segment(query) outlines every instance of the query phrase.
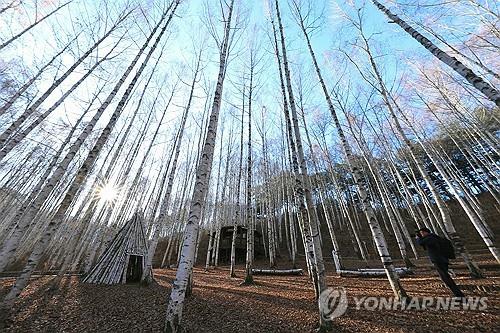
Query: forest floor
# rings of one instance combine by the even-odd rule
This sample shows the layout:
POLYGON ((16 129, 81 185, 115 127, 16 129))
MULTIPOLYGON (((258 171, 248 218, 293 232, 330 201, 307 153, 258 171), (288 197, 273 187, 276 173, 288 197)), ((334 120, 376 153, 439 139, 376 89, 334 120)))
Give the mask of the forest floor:
MULTIPOLYGON (((47 291, 52 276, 35 277, 12 309, 5 332, 161 332, 171 283, 175 275, 175 270, 155 270, 156 283, 147 287, 136 285, 91 285, 80 283, 78 276, 69 276, 64 279, 58 291, 47 291)), ((194 269, 194 288, 184 307, 183 321, 186 332, 313 332, 318 323, 318 313, 313 291, 307 276, 255 276, 256 285, 250 286, 240 286, 244 272, 242 266, 238 266, 236 278, 229 278, 228 267, 220 267, 206 272, 200 268, 194 269)), ((489 262, 491 268, 487 270, 488 279, 475 280, 468 278, 464 269, 458 269, 456 280, 468 296, 487 296, 487 308, 482 310, 378 310, 356 309, 354 297, 392 297, 392 292, 386 278, 351 278, 328 276, 327 282, 330 287, 345 287, 349 303, 347 312, 332 322, 336 332, 500 332, 500 270, 489 262), (479 290, 475 285, 486 286, 479 290)), ((411 297, 449 297, 449 292, 430 268, 419 264, 414 276, 402 278, 402 284, 411 297)), ((0 297, 4 296, 13 279, 4 277, 0 282, 0 297)))

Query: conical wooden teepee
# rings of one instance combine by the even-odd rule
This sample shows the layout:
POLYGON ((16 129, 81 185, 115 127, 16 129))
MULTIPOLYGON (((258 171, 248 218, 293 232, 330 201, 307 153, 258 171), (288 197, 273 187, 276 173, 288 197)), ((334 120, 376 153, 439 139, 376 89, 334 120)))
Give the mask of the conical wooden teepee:
POLYGON ((109 246, 101 256, 97 263, 83 281, 85 283, 108 284, 112 284, 136 282, 140 282, 148 252, 148 246, 142 223, 142 218, 137 212, 121 229, 116 235, 109 246))

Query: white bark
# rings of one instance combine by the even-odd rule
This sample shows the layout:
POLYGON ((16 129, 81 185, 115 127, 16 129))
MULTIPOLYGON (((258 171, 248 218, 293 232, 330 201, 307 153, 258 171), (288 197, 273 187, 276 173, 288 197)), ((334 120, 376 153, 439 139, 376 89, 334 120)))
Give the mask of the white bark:
MULTIPOLYGON (((43 234, 36 244, 28 259, 28 262, 12 288, 3 301, 7 307, 21 292, 27 284, 29 279, 39 262, 53 234, 63 221, 69 207, 76 193, 85 180, 88 173, 97 158, 99 153, 103 147, 119 117, 123 108, 124 104, 161 39, 174 15, 179 2, 177 1, 174 5, 166 22, 140 67, 138 69, 134 77, 128 86, 109 121, 79 169, 77 174, 65 195, 57 211, 52 218, 43 234)), ((141 55, 153 37, 168 13, 166 10, 158 24, 147 39, 143 46, 129 66, 124 74, 104 103, 101 107, 102 111, 107 107, 128 75, 132 70, 141 55)))
POLYGON ((92 66, 83 76, 66 91, 64 93, 54 104, 39 116, 28 126, 21 131, 16 133, 10 137, 9 141, 5 144, 0 152, 0 161, 16 146, 18 145, 20 141, 27 137, 30 132, 34 129, 65 101, 66 98, 77 89, 80 84, 84 82, 104 61, 106 61, 111 54, 121 41, 121 37, 113 46, 109 52, 92 66))
POLYGON ((299 23, 307 43, 308 49, 312 58, 315 69, 327 103, 332 116, 350 169, 353 176, 362 205, 364 211, 374 239, 376 244, 379 255, 394 293, 398 299, 405 299, 408 297, 401 284, 388 250, 386 241, 375 215, 372 205, 371 199, 368 193, 368 187, 360 166, 352 153, 351 148, 345 136, 329 94, 329 92, 324 81, 312 47, 301 11, 297 7, 296 13, 299 18, 299 23))
POLYGON ((165 332, 170 333, 174 333, 179 331, 181 327, 182 313, 186 291, 191 278, 194 261, 201 211, 208 189, 208 185, 210 177, 217 131, 218 120, 222 96, 223 86, 227 64, 227 54, 230 42, 231 21, 233 13, 234 0, 229 3, 228 16, 224 23, 224 37, 220 55, 218 78, 212 106, 212 110, 208 126, 208 130, 203 147, 200 160, 196 169, 196 178, 194 191, 190 206, 188 218, 183 238, 183 246, 181 250, 181 255, 175 279, 173 283, 166 315, 165 328, 165 332))
POLYGON ((239 163, 238 174, 236 188, 236 206, 235 213, 233 219, 233 232, 231 244, 230 272, 230 277, 235 277, 236 248, 236 243, 238 227, 240 216, 240 201, 241 181, 243 165, 243 152, 244 144, 243 140, 244 126, 244 114, 245 106, 244 108, 245 93, 245 89, 243 89, 243 103, 241 119, 241 124, 240 147, 239 163))
MULTIPOLYGON (((23 123, 30 116, 36 111, 37 111, 39 107, 51 94, 67 77, 71 75, 78 66, 83 63, 86 58, 91 55, 96 48, 126 19, 131 12, 129 12, 120 17, 114 25, 95 43, 81 56, 78 59, 66 72, 54 81, 50 87, 33 103, 0 135, 0 147, 4 148, 6 141, 23 123)), ((2 160, 6 153, 2 153, 0 160, 2 160)))
POLYGON ((442 50, 396 15, 390 11, 378 1, 372 0, 373 3, 393 21, 398 24, 402 28, 437 58, 450 67, 467 80, 471 84, 482 93, 498 106, 500 106, 500 93, 493 87, 454 57, 452 57, 442 50))
POLYGON ((49 66, 51 66, 54 61, 70 47, 72 43, 76 38, 75 38, 67 44, 63 49, 53 56, 49 62, 48 62, 38 70, 36 74, 25 83, 0 107, 0 116, 4 113, 15 103, 18 98, 22 96, 24 92, 26 92, 31 85, 40 77, 49 66))
POLYGON ((48 18, 57 12, 61 9, 70 4, 74 0, 71 0, 67 2, 55 8, 55 9, 39 19, 37 18, 34 22, 24 29, 9 39, 4 42, 0 45, 0 50, 1 50, 22 36, 27 32, 48 18))

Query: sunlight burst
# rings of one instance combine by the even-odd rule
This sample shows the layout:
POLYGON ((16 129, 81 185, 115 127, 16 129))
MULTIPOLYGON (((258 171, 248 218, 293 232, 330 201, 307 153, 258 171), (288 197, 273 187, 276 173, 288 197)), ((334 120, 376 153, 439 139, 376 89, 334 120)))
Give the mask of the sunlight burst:
POLYGON ((106 184, 98 189, 97 194, 99 198, 105 201, 114 201, 117 197, 120 191, 111 184, 106 184))

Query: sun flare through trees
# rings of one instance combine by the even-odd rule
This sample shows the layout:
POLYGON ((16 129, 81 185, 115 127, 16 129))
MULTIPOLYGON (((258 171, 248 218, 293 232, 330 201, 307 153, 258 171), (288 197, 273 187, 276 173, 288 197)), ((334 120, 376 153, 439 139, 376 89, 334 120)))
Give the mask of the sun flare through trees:
POLYGON ((232 0, 0 0, 0 332, 97 332, 101 331, 206 332, 453 332, 497 330, 500 311, 500 223, 500 36, 498 3, 490 0, 268 0, 254 1, 232 0))

